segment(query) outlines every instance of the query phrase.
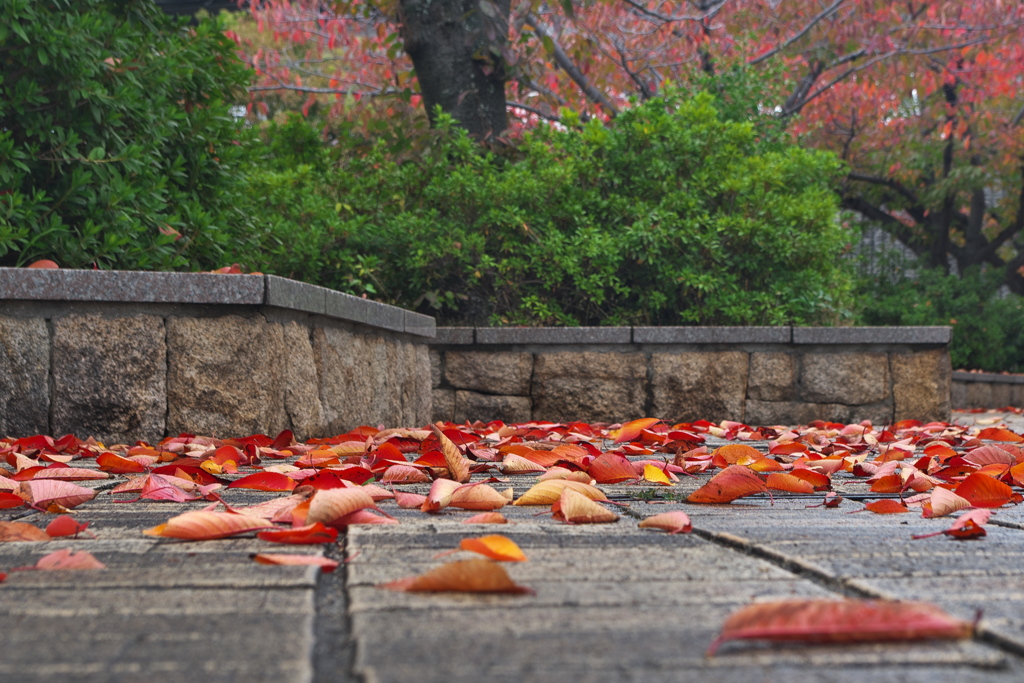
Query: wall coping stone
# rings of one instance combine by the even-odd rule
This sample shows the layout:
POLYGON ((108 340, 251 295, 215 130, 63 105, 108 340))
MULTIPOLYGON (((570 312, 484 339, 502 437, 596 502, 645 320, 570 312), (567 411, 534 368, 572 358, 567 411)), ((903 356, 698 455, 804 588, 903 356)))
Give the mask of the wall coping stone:
POLYGON ((1024 384, 1024 375, 1016 374, 982 373, 977 373, 958 371, 952 372, 952 380, 956 382, 990 383, 1003 384, 1024 384))
POLYGON ((432 345, 562 344, 758 344, 846 345, 869 344, 946 345, 952 340, 952 328, 948 326, 860 327, 787 327, 750 326, 720 327, 679 326, 675 327, 586 327, 543 328, 438 327, 432 345))
POLYGON ((792 328, 787 326, 781 327, 754 326, 748 327, 733 327, 715 326, 701 327, 633 327, 633 342, 654 344, 669 343, 693 344, 728 343, 790 343, 792 339, 792 328))
POLYGON ((476 344, 629 344, 632 340, 632 329, 628 327, 545 327, 523 328, 483 328, 477 327, 475 331, 476 344))
POLYGON ((417 336, 434 338, 436 327, 432 317, 322 287, 272 275, 240 275, 236 274, 54 269, 0 268, 0 300, 242 305, 267 305, 335 318, 417 336))
POLYGON ((926 344, 941 345, 948 344, 952 338, 952 328, 948 326, 908 326, 904 327, 793 327, 793 344, 926 344))

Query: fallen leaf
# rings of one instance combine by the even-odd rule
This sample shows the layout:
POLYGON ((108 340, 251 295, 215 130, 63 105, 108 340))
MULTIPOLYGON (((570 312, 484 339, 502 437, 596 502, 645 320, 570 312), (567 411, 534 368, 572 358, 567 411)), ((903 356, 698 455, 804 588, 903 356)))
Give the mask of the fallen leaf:
POLYGON ((35 542, 48 541, 52 539, 46 532, 31 524, 23 522, 14 522, 0 521, 0 542, 22 541, 35 542))
POLYGON ((786 473, 772 473, 767 475, 765 483, 767 488, 777 490, 795 493, 808 494, 814 494, 815 488, 813 484, 792 474, 786 473))
POLYGON ((312 544, 331 543, 336 541, 339 533, 337 529, 328 527, 320 522, 309 525, 287 529, 273 529, 259 532, 256 537, 267 542, 290 544, 301 544, 305 545, 312 544))
POLYGON ((286 554, 275 554, 257 553, 252 556, 255 561, 262 564, 273 565, 297 565, 316 566, 326 573, 332 572, 340 565, 337 561, 318 555, 286 554))
POLYGON ((465 524, 507 524, 508 520, 503 514, 496 512, 485 512, 469 517, 462 522, 465 524))
POLYGON ((706 484, 695 491, 688 496, 687 503, 712 504, 728 503, 734 500, 757 493, 767 492, 768 488, 760 477, 748 468, 738 465, 730 465, 711 478, 706 484))
POLYGON ((25 504, 25 500, 16 494, 7 492, 0 492, 0 509, 10 509, 22 506, 25 504))
POLYGON ((1013 498, 1013 490, 1007 485, 992 477, 977 473, 973 473, 965 478, 954 490, 956 494, 968 500, 973 507, 995 508, 1003 506, 1013 498))
POLYGON ((392 517, 374 513, 368 510, 357 510, 333 521, 331 525, 338 528, 342 528, 353 525, 375 525, 398 524, 398 521, 392 517))
POLYGON ((893 499, 883 499, 866 504, 863 509, 878 514, 887 514, 906 513, 910 511, 905 504, 893 499))
POLYGON ((72 508, 95 497, 96 493, 93 489, 79 486, 69 482, 58 480, 33 480, 20 483, 19 493, 30 505, 43 509, 54 503, 66 508, 72 508))
POLYGON ((435 425, 431 425, 432 429, 440 444, 450 476, 454 480, 461 483, 469 482, 470 477, 469 468, 464 458, 456 445, 435 425))
POLYGON ((429 482, 430 478, 422 469, 408 465, 392 465, 385 470, 380 481, 385 484, 408 484, 429 482))
POLYGON ((460 543, 460 550, 472 552, 483 555, 490 559, 499 561, 518 562, 527 561, 527 557, 515 542, 505 536, 495 534, 476 538, 463 539, 460 543))
POLYGON ((941 487, 936 487, 932 490, 929 502, 923 506, 923 512, 922 516, 927 518, 944 516, 972 507, 970 501, 953 492, 941 487))
POLYGON ((422 512, 434 512, 448 506, 455 492, 461 486, 458 482, 447 479, 438 479, 433 482, 426 498, 421 507, 422 512))
POLYGON ((405 509, 422 508, 423 504, 427 501, 427 496, 420 494, 410 492, 394 491, 395 500, 399 507, 405 509))
POLYGON ((88 522, 80 523, 72 517, 68 515, 60 515, 48 524, 46 528, 46 534, 53 538, 59 537, 72 536, 77 537, 79 533, 86 531, 90 523, 88 522))
POLYGON ((46 555, 39 559, 34 566, 17 568, 21 570, 72 570, 105 569, 106 565, 97 560, 92 554, 86 551, 75 551, 65 548, 46 555))
POLYGON ((454 491, 449 502, 449 506, 463 509, 479 511, 490 511, 502 508, 508 501, 503 495, 487 484, 481 483, 464 485, 454 491))
POLYGON ((961 639, 970 637, 973 632, 973 624, 955 619, 936 606, 928 603, 906 601, 794 599, 759 603, 742 608, 728 617, 720 634, 708 649, 707 656, 713 656, 722 644, 728 641, 742 639, 828 643, 909 641, 927 639, 961 639))
POLYGON ((443 565, 417 577, 411 577, 380 585, 381 588, 399 591, 414 592, 452 592, 533 594, 532 589, 515 584, 501 565, 486 559, 469 559, 443 565))
POLYGON ((958 517, 948 529, 926 534, 913 535, 912 539, 922 539, 944 534, 957 539, 979 538, 985 536, 987 532, 984 527, 993 513, 990 509, 974 509, 958 517))
POLYGON ((1004 428, 990 427, 982 430, 978 435, 978 439, 1004 442, 1019 442, 1024 441, 1024 437, 1004 428))
POLYGON ((646 518, 638 524, 639 528, 652 528, 664 530, 670 534, 689 533, 692 529, 692 524, 690 518, 685 512, 679 511, 671 511, 654 515, 646 518))
POLYGON ((525 492, 512 504, 516 506, 545 505, 551 505, 559 499, 563 491, 568 488, 582 494, 592 500, 607 500, 605 494, 598 488, 579 482, 561 479, 544 481, 536 484, 525 492))
POLYGON ((321 522, 331 526, 335 520, 365 508, 376 508, 375 502, 369 493, 362 488, 346 488, 318 490, 310 500, 305 523, 310 524, 321 522))
POLYGON ((592 461, 587 469, 589 476, 599 483, 608 484, 620 483, 626 481, 635 481, 639 477, 629 460, 620 454, 609 452, 599 456, 592 461))
POLYGON ((642 431, 662 421, 656 418, 641 418, 623 424, 620 429, 611 432, 609 436, 611 436, 616 444, 633 441, 639 438, 642 431))
POLYGON ((741 444, 728 444, 715 450, 713 454, 713 459, 718 458, 722 460, 727 465, 748 465, 764 458, 764 454, 749 445, 741 444))
POLYGON ((297 485, 296 481, 288 477, 281 473, 262 471, 241 478, 231 482, 227 487, 228 489, 236 488, 276 492, 290 492, 294 490, 297 485))
POLYGON ((106 479, 110 477, 107 473, 85 468, 47 467, 35 472, 31 479, 37 480, 48 479, 54 479, 68 481, 81 481, 106 479))
POLYGON ((673 483, 666 473, 665 470, 655 465, 648 464, 644 466, 643 475, 643 480, 652 483, 668 486, 672 486, 673 483))
POLYGON ((557 501, 552 504, 552 511, 554 519, 560 519, 570 524, 609 523, 616 522, 620 516, 582 494, 570 488, 565 488, 557 501))
POLYGON ((143 531, 144 535, 190 540, 209 540, 229 537, 253 531, 273 528, 272 524, 266 519, 246 515, 222 512, 202 511, 190 511, 172 518, 164 524, 143 531))
POLYGON ((526 474, 542 472, 546 471, 545 467, 514 453, 507 453, 499 465, 500 471, 504 474, 526 474))

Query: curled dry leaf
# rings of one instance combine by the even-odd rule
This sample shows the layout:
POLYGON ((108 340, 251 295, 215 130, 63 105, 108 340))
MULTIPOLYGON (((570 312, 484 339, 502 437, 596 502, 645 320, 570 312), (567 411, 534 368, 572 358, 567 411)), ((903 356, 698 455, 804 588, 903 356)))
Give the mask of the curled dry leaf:
POLYGON ((728 444, 715 450, 713 454, 713 458, 719 458, 729 465, 749 465, 764 458, 764 454, 749 445, 741 444, 728 444))
POLYGON ((767 475, 765 483, 767 488, 787 492, 805 494, 813 494, 815 489, 813 484, 792 474, 786 473, 772 473, 767 475))
POLYGON ((480 554, 490 559, 499 561, 518 562, 527 561, 527 557, 515 542, 503 535, 494 534, 476 538, 462 539, 459 549, 480 554))
POLYGON ((330 525, 335 521, 358 510, 369 508, 376 508, 373 498, 367 491, 360 487, 318 490, 309 501, 309 508, 305 521, 306 525, 318 522, 330 525))
POLYGON ((58 480, 33 480, 20 483, 19 494, 28 504, 41 509, 47 508, 52 502, 65 508, 72 508, 95 497, 96 493, 93 489, 79 486, 69 482, 58 480))
POLYGON ((258 553, 253 555, 253 560, 261 564, 274 565, 293 565, 317 566, 324 572, 332 572, 340 565, 337 561, 318 555, 286 554, 278 554, 258 553))
POLYGON ((638 440, 642 431, 662 421, 656 418, 642 418, 622 424, 621 428, 610 433, 616 444, 638 440))
POLYGON ((552 511, 554 519, 560 519, 570 524, 605 523, 613 523, 619 519, 619 515, 605 508, 584 495, 570 488, 565 488, 559 498, 552 506, 552 511))
POLYGON ((690 519, 686 513, 681 511, 672 511, 658 514, 648 517, 639 523, 639 528, 651 528, 664 530, 670 534, 689 533, 692 529, 692 524, 690 519))
POLYGON ((475 484, 463 485, 452 494, 449 504, 450 506, 468 510, 483 511, 490 511, 502 508, 508 501, 503 495, 487 484, 481 483, 475 484))
POLYGON ((514 583, 502 566, 490 560, 484 559, 472 559, 449 563, 429 571, 421 576, 408 578, 380 585, 381 588, 399 591, 414 592, 452 592, 533 594, 533 590, 514 583))
POLYGON ((385 471, 380 481, 385 484, 401 484, 424 483, 430 481, 429 476, 420 468, 401 464, 389 466, 385 471))
POLYGON ((322 523, 318 522, 309 525, 287 529, 273 529, 259 532, 256 538, 270 542, 288 544, 312 544, 331 543, 336 541, 338 536, 338 529, 327 527, 322 523))
POLYGON ((604 492, 593 486, 569 480, 550 480, 537 483, 516 500, 513 504, 517 506, 542 505, 551 505, 557 501, 564 490, 569 489, 581 494, 592 500, 607 500, 604 492))
POLYGON ((406 509, 421 508, 427 500, 427 496, 415 493, 399 491, 394 491, 395 501, 400 508, 406 509))
POLYGON ((708 656, 714 655, 720 645, 728 641, 742 639, 828 643, 908 641, 926 639, 960 639, 970 637, 973 631, 973 624, 953 618, 938 607, 929 603, 863 600, 842 600, 801 599, 759 603, 742 608, 728 617, 720 634, 708 649, 708 656))
POLYGON ((439 441, 449 473, 452 479, 458 482, 463 483, 468 482, 470 478, 469 467, 458 448, 436 425, 431 425, 432 430, 439 441))
POLYGON ((426 498, 421 507, 422 512, 435 512, 449 505, 453 495, 460 486, 458 482, 446 479, 438 479, 433 482, 426 498))
POLYGON ((68 481, 81 481, 106 479, 110 476, 105 472, 83 468, 70 468, 64 467, 58 468, 44 468, 35 472, 31 478, 36 480, 47 479, 54 479, 68 481))
POLYGON ((940 487, 936 487, 932 490, 929 502, 923 505, 923 517, 941 517, 972 507, 970 502, 966 499, 947 489, 940 487))
POLYGON ((957 518, 951 526, 947 529, 932 533, 911 536, 915 539, 927 538, 943 534, 960 540, 972 538, 979 538, 985 536, 987 532, 984 527, 992 514, 992 509, 974 509, 957 518))
POLYGON ((997 446, 991 445, 976 448, 963 455, 964 460, 977 465, 982 466, 992 464, 1006 464, 1013 465, 1017 463, 1017 458, 1012 454, 997 446))
POLYGON ((508 520, 503 514, 496 512, 484 512, 470 517, 463 521, 464 524, 507 524, 508 520))
POLYGON ((23 522, 14 522, 0 521, 0 542, 8 542, 12 541, 27 542, 38 542, 51 540, 51 538, 46 532, 31 524, 23 522))
POLYGON ((545 481, 555 479, 563 479, 572 481, 576 481, 587 484, 592 484, 596 482, 587 472, 570 470, 565 468, 556 466, 551 468, 544 474, 537 478, 538 481, 545 481))
POLYGON ((34 566, 18 568, 28 570, 70 570, 105 569, 106 565, 97 560, 92 554, 86 551, 75 552, 66 548, 46 555, 38 560, 34 566))
POLYGON ((353 512, 337 519, 330 524, 334 527, 341 528, 353 525, 375 525, 396 524, 400 523, 395 519, 383 514, 376 514, 365 509, 353 512))
POLYGON ((706 484, 695 491, 686 500, 691 503, 710 504, 728 503, 734 500, 757 493, 767 492, 768 488, 760 477, 748 468, 738 465, 730 465, 711 478, 706 484))
POLYGON ((541 473, 547 471, 544 467, 514 453, 509 453, 504 456, 502 461, 499 465, 499 470, 504 474, 520 474, 541 473))
POLYGON ((229 537, 253 531, 274 528, 267 519, 234 513, 205 511, 190 511, 172 518, 166 523, 146 530, 142 533, 151 536, 173 538, 187 540, 209 540, 229 537))

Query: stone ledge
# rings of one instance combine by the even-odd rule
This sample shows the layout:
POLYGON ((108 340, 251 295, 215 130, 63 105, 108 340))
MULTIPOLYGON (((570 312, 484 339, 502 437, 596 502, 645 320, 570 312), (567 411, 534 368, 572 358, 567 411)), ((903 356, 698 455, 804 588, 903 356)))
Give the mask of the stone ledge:
POLYGON ((435 323, 432 317, 314 285, 273 275, 236 275, 232 274, 81 270, 54 270, 15 268, 0 268, 0 300, 221 305, 265 305, 331 317, 422 337, 435 337, 435 323))
POLYGON ((539 327, 535 328, 475 328, 476 344, 629 344, 632 340, 632 329, 628 327, 566 327, 562 328, 539 327))
POLYGON ((434 339, 433 344, 438 345, 470 345, 474 343, 474 327, 437 327, 434 339))
POLYGON ((952 337, 952 328, 948 326, 910 326, 906 327, 793 327, 792 332, 792 344, 918 344, 941 345, 948 344, 952 337))
POLYGON ((770 327, 766 326, 732 327, 719 326, 721 327, 634 327, 632 339, 634 343, 660 344, 658 343, 701 344, 723 343, 727 344, 746 343, 790 343, 792 338, 792 327, 770 327))
POLYGON ((1024 375, 1007 375, 995 373, 952 372, 952 380, 957 382, 976 383, 1018 384, 1024 384, 1024 375))

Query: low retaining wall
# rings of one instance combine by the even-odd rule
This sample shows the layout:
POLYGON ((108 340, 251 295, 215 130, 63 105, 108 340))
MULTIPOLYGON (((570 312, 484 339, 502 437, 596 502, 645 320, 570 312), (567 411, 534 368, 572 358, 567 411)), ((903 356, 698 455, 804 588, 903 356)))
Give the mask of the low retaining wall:
POLYGON ((732 419, 752 424, 795 424, 821 419, 843 422, 870 420, 879 425, 902 419, 949 420, 951 369, 947 348, 952 334, 949 327, 849 328, 732 327, 680 327, 666 328, 622 327, 618 328, 439 328, 430 348, 434 420, 499 420, 519 422, 531 419, 613 422, 651 415, 677 421, 732 419))
POLYGON ((951 401, 953 409, 971 409, 980 408, 997 409, 1011 406, 1016 407, 1024 407, 1024 375, 1006 375, 994 373, 952 372, 951 401))
POLYGON ((426 339, 434 337, 434 318, 275 276, 58 270, 0 269, 0 435, 23 436, 37 433, 91 435, 106 441, 152 440, 183 432, 227 436, 292 429, 300 438, 340 433, 360 424, 422 425, 431 417, 430 371, 426 339))

